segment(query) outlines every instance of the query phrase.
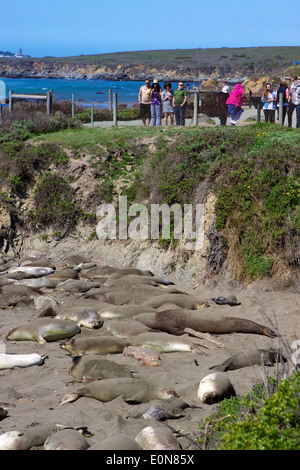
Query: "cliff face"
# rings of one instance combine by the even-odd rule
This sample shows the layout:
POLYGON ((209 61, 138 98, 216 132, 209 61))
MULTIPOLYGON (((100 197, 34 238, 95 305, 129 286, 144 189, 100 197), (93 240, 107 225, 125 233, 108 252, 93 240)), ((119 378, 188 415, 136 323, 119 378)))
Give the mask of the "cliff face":
MULTIPOLYGON (((150 79, 155 77, 159 80, 186 80, 196 82, 206 80, 211 77, 216 78, 226 78, 222 75, 222 71, 216 67, 187 67, 178 65, 173 67, 171 66, 158 66, 154 64, 150 64, 146 66, 143 64, 133 64, 103 65, 95 63, 90 63, 82 64, 59 61, 38 60, 2 59, 0 62, 0 78, 52 78, 75 79, 98 79, 121 80, 143 80, 150 77, 150 79)), ((245 69, 238 72, 233 72, 231 78, 241 79, 245 77, 245 69)))

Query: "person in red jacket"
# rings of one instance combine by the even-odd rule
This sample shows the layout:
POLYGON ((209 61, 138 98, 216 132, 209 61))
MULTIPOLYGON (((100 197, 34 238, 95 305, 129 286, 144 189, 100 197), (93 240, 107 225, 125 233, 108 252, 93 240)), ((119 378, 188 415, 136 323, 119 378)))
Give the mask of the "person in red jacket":
POLYGON ((228 107, 228 114, 230 115, 231 119, 231 125, 236 125, 237 121, 240 119, 241 115, 244 111, 241 107, 242 106, 243 94, 244 90, 241 84, 236 84, 233 91, 232 92, 226 102, 226 103, 228 107))

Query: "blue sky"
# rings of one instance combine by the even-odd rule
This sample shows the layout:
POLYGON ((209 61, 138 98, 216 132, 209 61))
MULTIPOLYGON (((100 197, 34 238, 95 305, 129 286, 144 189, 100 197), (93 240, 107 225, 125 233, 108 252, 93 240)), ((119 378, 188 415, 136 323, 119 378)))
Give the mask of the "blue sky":
POLYGON ((121 1, 85 0, 84 2, 76 0, 53 0, 49 3, 38 0, 14 0, 2 3, 0 10, 1 19, 0 34, 0 50, 15 52, 22 48, 24 54, 28 54, 33 57, 60 56, 157 49, 169 49, 268 46, 300 46, 300 2, 285 4, 278 0, 269 1, 247 0, 235 3, 228 3, 218 0, 201 2, 197 0, 186 2, 174 0, 169 4, 164 2, 154 3, 132 0, 121 1))

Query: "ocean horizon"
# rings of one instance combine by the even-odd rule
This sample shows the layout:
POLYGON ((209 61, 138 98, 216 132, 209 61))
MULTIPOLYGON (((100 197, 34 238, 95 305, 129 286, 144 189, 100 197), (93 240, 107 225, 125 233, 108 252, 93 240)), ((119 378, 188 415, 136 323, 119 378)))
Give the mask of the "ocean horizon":
MULTIPOLYGON (((55 101, 64 100, 71 100, 74 92, 75 99, 75 103, 79 105, 86 106, 94 105, 94 107, 105 109, 109 109, 109 88, 112 94, 116 93, 118 104, 125 104, 130 107, 138 103, 138 95, 140 87, 144 84, 144 81, 120 81, 76 79, 34 78, 2 78, 1 81, 5 86, 5 97, 9 98, 9 89, 16 93, 24 93, 33 94, 35 93, 44 94, 51 90, 53 91, 55 101)), ((173 89, 177 89, 177 82, 173 82, 173 89)), ((162 80, 159 85, 163 86, 162 80)))

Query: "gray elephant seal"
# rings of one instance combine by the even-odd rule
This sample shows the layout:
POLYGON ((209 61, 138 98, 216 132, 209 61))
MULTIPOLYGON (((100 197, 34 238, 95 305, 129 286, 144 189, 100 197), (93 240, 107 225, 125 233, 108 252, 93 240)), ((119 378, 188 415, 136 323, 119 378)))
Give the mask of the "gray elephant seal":
POLYGON ((281 355, 279 351, 272 350, 258 349, 254 349, 252 350, 240 352, 232 356, 223 362, 222 364, 213 366, 209 368, 210 370, 226 372, 228 370, 234 370, 255 365, 259 365, 263 364, 267 366, 272 366, 277 363, 280 363, 281 359, 282 361, 287 362, 286 358, 281 355))
POLYGON ((51 306, 42 312, 39 317, 48 317, 65 320, 70 320, 76 323, 79 327, 83 326, 87 328, 94 329, 98 329, 102 326, 104 321, 97 312, 97 311, 91 308, 83 306, 73 307, 66 308, 59 312, 56 312, 51 306))
POLYGON ((177 419, 181 418, 185 416, 182 412, 183 409, 190 407, 190 405, 179 397, 174 397, 170 399, 162 401, 160 400, 155 400, 151 401, 151 405, 149 409, 149 403, 145 404, 137 405, 132 409, 127 412, 126 418, 130 417, 137 419, 142 417, 147 420, 164 421, 168 419, 177 419))
POLYGON ((4 354, 0 353, 0 370, 10 369, 17 368, 24 368, 29 367, 35 365, 40 365, 44 364, 44 362, 47 356, 42 356, 36 353, 28 354, 4 354))
POLYGON ((57 270, 47 276, 50 279, 61 280, 59 281, 70 279, 78 279, 79 276, 77 271, 75 269, 71 268, 63 268, 65 269, 57 270))
POLYGON ((225 398, 229 398, 236 395, 233 386, 230 381, 228 377, 225 373, 221 372, 215 372, 204 377, 200 382, 197 394, 197 396, 200 400, 202 402, 206 404, 213 404, 219 402, 225 398))
POLYGON ((13 267, 8 270, 8 274, 11 275, 17 272, 25 273, 26 274, 35 277, 39 277, 49 275, 55 271, 51 268, 47 267, 35 266, 19 266, 17 267, 13 267))
POLYGON ((23 430, 15 430, 6 432, 0 436, 0 450, 28 450, 33 447, 38 447, 43 445, 47 437, 52 433, 63 426, 57 424, 53 425, 49 425, 35 426, 29 429, 23 430))
POLYGON ((130 403, 143 403, 158 398, 163 400, 168 399, 174 396, 178 396, 175 391, 158 389, 151 384, 149 384, 141 380, 134 378, 114 378, 112 379, 108 379, 97 381, 85 386, 74 393, 69 393, 60 400, 60 405, 64 405, 73 402, 82 397, 94 398, 95 399, 104 402, 108 402, 120 396, 122 396, 125 402, 130 403))
POLYGON ((165 294, 163 295, 159 295, 151 298, 141 304, 146 307, 158 308, 165 304, 172 303, 179 306, 184 309, 192 310, 201 308, 207 305, 207 301, 201 297, 192 295, 184 294, 165 294))
POLYGON ((150 308, 146 308, 140 305, 121 305, 119 306, 110 304, 106 304, 106 305, 98 310, 99 315, 104 319, 125 318, 132 317, 140 313, 154 312, 157 310, 150 308))
POLYGON ((234 306, 241 305, 241 303, 237 301, 236 297, 233 295, 229 295, 231 296, 224 297, 220 297, 212 299, 216 304, 221 305, 227 305, 234 306))
POLYGON ((47 438, 44 443, 44 450, 87 450, 90 446, 86 438, 82 434, 81 432, 74 429, 63 429, 55 432, 49 436, 47 438))
POLYGON ((86 354, 100 355, 122 353, 125 347, 130 344, 126 339, 119 338, 112 336, 99 336, 97 337, 73 338, 64 340, 59 346, 69 352, 73 356, 82 356, 86 354))
POLYGON ((68 373, 75 378, 79 382, 84 382, 90 380, 96 380, 112 378, 125 377, 132 378, 132 374, 130 370, 125 366, 121 365, 110 360, 105 359, 96 355, 86 355, 82 356, 76 356, 73 358, 72 365, 68 373))
POLYGON ((112 335, 123 338, 128 338, 142 333, 151 332, 157 331, 147 327, 142 323, 138 321, 131 319, 121 319, 117 320, 112 320, 105 323, 106 328, 112 335))
POLYGON ((88 450, 115 450, 119 451, 120 450, 142 450, 141 446, 131 437, 125 434, 122 433, 109 437, 98 443, 91 446, 88 450))
POLYGON ((30 287, 12 284, 11 284, 0 287, 0 308, 14 307, 15 306, 22 302, 25 303, 30 303, 39 297, 44 296, 44 294, 41 290, 30 287))
POLYGON ((18 280, 15 282, 15 285, 19 285, 33 287, 39 289, 43 288, 47 288, 54 289, 59 281, 58 280, 50 279, 46 276, 43 277, 33 278, 18 280))
POLYGON ((58 283, 56 287, 58 289, 56 290, 61 290, 66 292, 77 293, 81 292, 82 293, 86 292, 93 288, 98 288, 102 285, 98 282, 95 282, 87 280, 79 279, 67 279, 58 283))
POLYGON ((25 341, 27 340, 36 341, 40 344, 60 340, 65 338, 69 338, 77 334, 81 331, 79 326, 72 321, 56 319, 41 318, 11 330, 6 337, 6 339, 14 341, 25 341))
POLYGON ((265 335, 269 337, 275 337, 276 333, 269 328, 265 326, 249 320, 236 317, 210 315, 203 311, 176 309, 160 311, 155 313, 139 314, 132 318, 141 322, 150 328, 165 331, 174 335, 183 335, 185 328, 190 328, 205 333, 218 334, 241 333, 248 333, 265 335))
POLYGON ((156 350, 162 352, 178 352, 197 351, 198 348, 187 338, 182 338, 177 336, 162 332, 154 333, 156 332, 150 332, 148 333, 142 333, 130 338, 131 345, 136 346, 143 347, 156 350))
MULTIPOLYGON (((156 297, 160 297, 161 288, 149 285, 131 285, 131 287, 119 289, 107 288, 112 290, 103 293, 103 288, 100 288, 101 292, 86 293, 83 297, 85 299, 92 299, 97 300, 115 305, 119 305, 126 304, 130 302, 134 302, 138 304, 142 304, 142 302, 144 306, 145 299, 156 297)), ((166 286, 164 290, 167 290, 174 295, 178 294, 183 293, 173 286, 166 286)))
POLYGON ((180 450, 181 448, 179 443, 177 439, 169 428, 165 426, 154 427, 152 426, 148 426, 139 432, 135 439, 142 448, 144 450, 180 450))

